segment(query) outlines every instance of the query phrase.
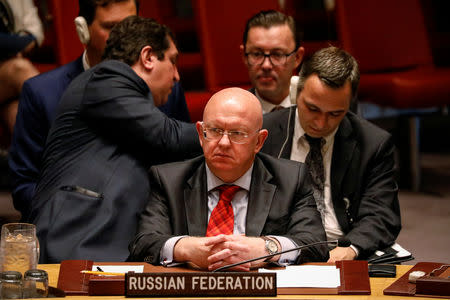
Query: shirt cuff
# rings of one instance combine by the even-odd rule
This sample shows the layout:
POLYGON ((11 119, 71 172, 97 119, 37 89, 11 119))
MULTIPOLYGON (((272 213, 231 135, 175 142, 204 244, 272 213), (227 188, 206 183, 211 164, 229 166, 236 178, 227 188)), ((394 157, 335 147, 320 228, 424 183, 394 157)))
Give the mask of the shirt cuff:
POLYGON ((182 238, 187 236, 177 236, 168 239, 163 246, 160 251, 160 264, 167 267, 173 266, 181 264, 181 263, 174 262, 173 255, 175 244, 182 238))
POLYGON ((356 255, 355 260, 359 255, 359 251, 356 246, 352 245, 349 246, 355 251, 356 255))
MULTIPOLYGON (((297 251, 292 251, 287 253, 281 254, 279 259, 276 263, 282 266, 293 264, 296 262, 297 258, 300 254, 301 250, 295 250, 297 251)), ((270 236, 268 237, 274 238, 279 242, 281 246, 281 250, 279 251, 284 251, 292 249, 298 247, 298 246, 295 242, 290 239, 286 237, 280 236, 270 236)))

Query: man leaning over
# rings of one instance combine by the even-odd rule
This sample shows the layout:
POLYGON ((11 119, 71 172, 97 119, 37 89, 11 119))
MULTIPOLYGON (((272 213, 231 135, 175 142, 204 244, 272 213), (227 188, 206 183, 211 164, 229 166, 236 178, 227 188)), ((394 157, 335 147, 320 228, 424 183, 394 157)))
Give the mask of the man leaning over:
MULTIPOLYGON (((81 41, 85 46, 85 50, 79 58, 54 70, 45 73, 26 81, 21 93, 19 107, 9 157, 9 164, 11 172, 12 192, 14 207, 21 212, 23 221, 27 219, 31 208, 31 201, 42 166, 41 162, 45 144, 50 128, 56 116, 56 110, 63 93, 74 78, 84 71, 100 63, 109 34, 113 26, 128 16, 137 14, 139 1, 135 0, 79 0, 79 15, 76 19, 76 28, 81 41)), ((176 82, 167 102, 159 108, 169 116, 185 122, 190 121, 181 84, 176 82)))
POLYGON ((103 62, 81 74, 71 82, 63 96, 46 144, 43 160, 43 168, 32 203, 31 222, 36 224, 41 250, 41 262, 58 262, 64 259, 85 259, 105 261, 124 261, 128 255, 127 247, 136 231, 139 214, 145 206, 149 194, 148 169, 151 165, 196 156, 201 150, 195 132, 195 125, 172 120, 156 108, 165 103, 179 77, 176 65, 178 53, 170 29, 154 20, 131 16, 114 26, 107 41, 103 62))

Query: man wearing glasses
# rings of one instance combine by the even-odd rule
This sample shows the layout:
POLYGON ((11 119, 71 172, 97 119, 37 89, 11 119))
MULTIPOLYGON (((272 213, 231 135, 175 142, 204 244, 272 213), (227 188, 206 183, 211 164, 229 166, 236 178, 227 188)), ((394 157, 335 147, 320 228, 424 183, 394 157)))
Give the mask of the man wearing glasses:
MULTIPOLYGON (((204 155, 187 161, 156 166, 152 167, 150 173, 151 190, 150 199, 141 217, 138 233, 129 248, 131 253, 130 259, 165 265, 189 262, 200 268, 213 270, 226 265, 323 240, 325 235, 309 183, 306 169, 303 164, 287 160, 281 160, 259 153, 268 133, 262 127, 262 110, 258 99, 250 92, 237 88, 229 88, 212 95, 204 110, 203 121, 195 124, 204 155)), ((275 256, 266 261, 261 260, 239 266, 235 270, 245 271, 269 262, 284 263, 299 263, 309 261, 325 261, 327 257, 327 247, 314 247, 275 256)))
POLYGON ((293 18, 277 11, 271 10, 267 11, 262 11, 250 18, 247 22, 243 37, 243 43, 240 47, 244 62, 247 66, 251 83, 253 87, 250 91, 255 94, 260 101, 263 109, 263 113, 267 113, 283 107, 288 107, 292 105, 289 95, 290 81, 294 71, 301 63, 304 53, 304 48, 300 46, 300 39, 296 31, 295 22, 293 18))

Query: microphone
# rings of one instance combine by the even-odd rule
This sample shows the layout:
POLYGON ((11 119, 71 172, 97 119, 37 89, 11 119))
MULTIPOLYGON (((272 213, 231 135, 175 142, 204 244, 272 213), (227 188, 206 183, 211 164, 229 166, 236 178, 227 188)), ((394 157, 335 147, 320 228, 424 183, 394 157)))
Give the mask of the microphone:
POLYGON ((318 245, 328 244, 335 245, 338 247, 349 247, 351 244, 350 240, 346 238, 341 238, 337 240, 325 241, 321 241, 308 244, 282 251, 281 251, 271 254, 250 259, 235 263, 223 266, 212 271, 213 272, 218 272, 237 266, 258 260, 270 258, 275 256, 278 255, 306 248, 312 247, 318 245))

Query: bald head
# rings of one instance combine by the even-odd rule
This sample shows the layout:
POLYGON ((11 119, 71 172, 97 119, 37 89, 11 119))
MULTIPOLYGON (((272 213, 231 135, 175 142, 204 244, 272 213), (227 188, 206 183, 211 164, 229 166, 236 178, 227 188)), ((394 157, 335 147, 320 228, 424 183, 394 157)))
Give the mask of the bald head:
POLYGON ((204 109, 203 120, 205 122, 222 114, 225 118, 227 117, 238 116, 247 119, 254 130, 261 129, 263 120, 262 117, 262 109, 259 101, 254 94, 240 88, 227 88, 215 93, 208 102, 204 109))
POLYGON ((220 91, 212 96, 205 108, 203 116, 203 122, 197 122, 197 129, 205 157, 205 161, 212 173, 225 182, 233 182, 242 176, 252 165, 256 154, 261 148, 267 136, 267 130, 261 129, 262 125, 262 109, 259 101, 254 95, 247 91, 239 88, 229 88, 220 91))

